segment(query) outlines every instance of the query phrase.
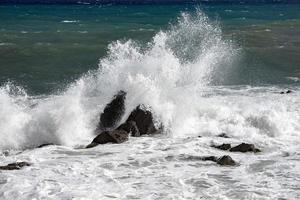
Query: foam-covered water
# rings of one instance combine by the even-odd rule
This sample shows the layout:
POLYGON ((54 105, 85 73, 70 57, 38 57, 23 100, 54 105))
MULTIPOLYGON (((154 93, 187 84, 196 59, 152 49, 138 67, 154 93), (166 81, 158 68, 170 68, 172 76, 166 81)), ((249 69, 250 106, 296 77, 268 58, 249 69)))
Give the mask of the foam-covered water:
POLYGON ((107 56, 99 61, 99 69, 87 73, 64 90, 55 94, 43 96, 30 96, 21 88, 11 83, 0 87, 0 147, 3 153, 1 160, 3 164, 19 160, 32 162, 32 166, 16 172, 0 172, 0 195, 5 199, 189 199, 296 199, 300 197, 299 183, 300 177, 299 164, 300 112, 299 91, 296 87, 290 86, 294 93, 283 95, 279 94, 280 88, 276 86, 222 86, 239 66, 240 49, 234 46, 234 42, 224 39, 218 23, 209 20, 200 10, 194 14, 183 13, 178 22, 165 31, 158 32, 146 46, 132 40, 114 42, 109 45, 107 56), (125 119, 133 108, 142 103, 148 106, 154 114, 156 122, 164 124, 164 135, 153 137, 130 138, 128 142, 117 145, 110 144, 99 146, 93 149, 79 149, 91 141, 101 113, 104 107, 119 90, 127 91, 125 119), (238 143, 245 142, 253 143, 263 150, 258 154, 245 154, 224 152, 210 148, 211 144, 224 142, 238 143), (241 165, 234 167, 219 167, 213 163, 188 159, 185 155, 218 155, 229 154, 241 165), (52 146, 39 149, 29 149, 45 143, 52 143, 63 146, 52 146), (214 137, 224 131, 233 138, 227 139, 214 137))

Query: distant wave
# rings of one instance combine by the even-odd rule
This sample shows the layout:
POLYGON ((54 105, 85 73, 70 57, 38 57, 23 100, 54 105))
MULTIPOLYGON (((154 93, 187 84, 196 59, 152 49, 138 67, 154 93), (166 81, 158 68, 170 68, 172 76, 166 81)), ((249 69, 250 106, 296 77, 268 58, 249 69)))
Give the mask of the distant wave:
POLYGON ((64 23, 76 23, 80 21, 77 20, 64 20, 60 22, 64 23))
POLYGON ((292 81, 296 82, 300 81, 300 78, 298 77, 285 77, 289 80, 293 80, 292 81))
POLYGON ((15 43, 0 43, 0 46, 6 46, 17 45, 15 43))

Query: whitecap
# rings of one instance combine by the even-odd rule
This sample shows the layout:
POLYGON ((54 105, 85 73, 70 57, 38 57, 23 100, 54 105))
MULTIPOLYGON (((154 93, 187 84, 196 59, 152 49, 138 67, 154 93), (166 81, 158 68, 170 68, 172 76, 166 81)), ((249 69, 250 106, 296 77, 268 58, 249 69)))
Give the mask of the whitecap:
POLYGON ((0 46, 8 46, 15 45, 15 43, 10 43, 2 42, 4 43, 0 43, 0 46))
POLYGON ((78 23, 80 21, 78 20, 64 20, 60 22, 64 23, 78 23))
POLYGON ((286 77, 286 78, 295 82, 296 82, 300 81, 300 78, 298 77, 286 77))

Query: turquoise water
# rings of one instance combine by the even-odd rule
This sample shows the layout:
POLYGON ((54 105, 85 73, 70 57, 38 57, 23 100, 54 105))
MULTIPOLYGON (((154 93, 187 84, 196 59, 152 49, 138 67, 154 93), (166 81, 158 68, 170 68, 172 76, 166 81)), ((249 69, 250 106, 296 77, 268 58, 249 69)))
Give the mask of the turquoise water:
POLYGON ((171 23, 175 22, 182 11, 192 13, 199 8, 213 20, 220 25, 223 32, 223 37, 232 41, 240 52, 239 56, 240 60, 235 71, 227 81, 219 84, 247 85, 268 84, 294 84, 300 76, 300 5, 294 5, 192 5, 155 5, 127 6, 123 5, 109 6, 67 5, 0 5, 0 85, 10 81, 24 88, 31 94, 47 94, 62 89, 82 75, 90 70, 98 68, 99 59, 106 55, 108 44, 114 41, 131 39, 143 43, 150 41, 158 31, 167 29, 171 23), (295 77, 290 79, 286 77, 295 77))

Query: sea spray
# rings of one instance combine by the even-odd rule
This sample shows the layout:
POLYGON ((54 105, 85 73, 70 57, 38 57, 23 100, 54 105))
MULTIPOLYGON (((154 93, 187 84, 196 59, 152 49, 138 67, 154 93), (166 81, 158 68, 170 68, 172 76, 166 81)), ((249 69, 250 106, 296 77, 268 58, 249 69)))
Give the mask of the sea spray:
POLYGON ((183 137, 187 131, 194 134, 200 131, 196 128, 193 128, 193 121, 197 121, 197 111, 199 108, 203 89, 216 83, 221 83, 225 76, 233 69, 232 65, 237 51, 233 47, 232 43, 223 39, 221 30, 216 24, 211 22, 200 10, 193 14, 182 13, 177 24, 171 25, 170 30, 158 32, 148 44, 144 47, 131 40, 124 42, 117 41, 109 45, 108 56, 100 61, 99 68, 100 75, 97 76, 97 80, 106 85, 107 93, 111 96, 111 91, 123 90, 128 92, 127 107, 127 115, 137 104, 142 103, 151 107, 159 120, 164 124, 166 131, 176 135, 180 133, 183 137), (178 127, 185 127, 183 132, 178 127))
POLYGON ((1 139, 0 140, 1 149, 8 148, 17 148, 19 144, 20 144, 25 140, 25 136, 22 132, 24 126, 29 122, 30 115, 23 110, 26 109, 26 102, 27 96, 25 92, 21 88, 13 86, 11 83, 7 83, 5 86, 0 88, 0 130, 1 128, 0 135, 1 139))
POLYGON ((44 143, 51 143, 70 146, 79 146, 88 144, 92 138, 98 123, 99 115, 105 106, 119 90, 127 91, 126 110, 123 121, 127 118, 131 111, 139 104, 147 105, 153 112, 157 122, 163 124, 166 132, 172 137, 183 137, 199 135, 216 135, 224 131, 237 137, 258 140, 262 137, 278 137, 284 134, 295 135, 298 129, 299 120, 297 107, 298 103, 290 104, 285 102, 294 102, 293 97, 281 101, 277 104, 273 100, 278 94, 263 90, 257 93, 244 93, 245 88, 234 89, 223 86, 219 86, 226 77, 236 67, 233 63, 238 53, 231 41, 223 39, 222 32, 218 24, 209 20, 199 9, 195 14, 183 13, 177 24, 171 25, 169 30, 159 32, 153 37, 152 41, 143 46, 133 40, 123 41, 115 41, 108 46, 108 52, 106 57, 100 59, 98 70, 89 72, 73 83, 63 92, 43 97, 28 97, 24 91, 18 94, 12 94, 11 90, 12 86, 3 86, 0 91, 1 101, 1 119, 0 123, 1 149, 20 149, 37 146, 44 143), (270 95, 263 95, 266 91, 270 95), (283 120, 280 116, 285 116, 283 120))

